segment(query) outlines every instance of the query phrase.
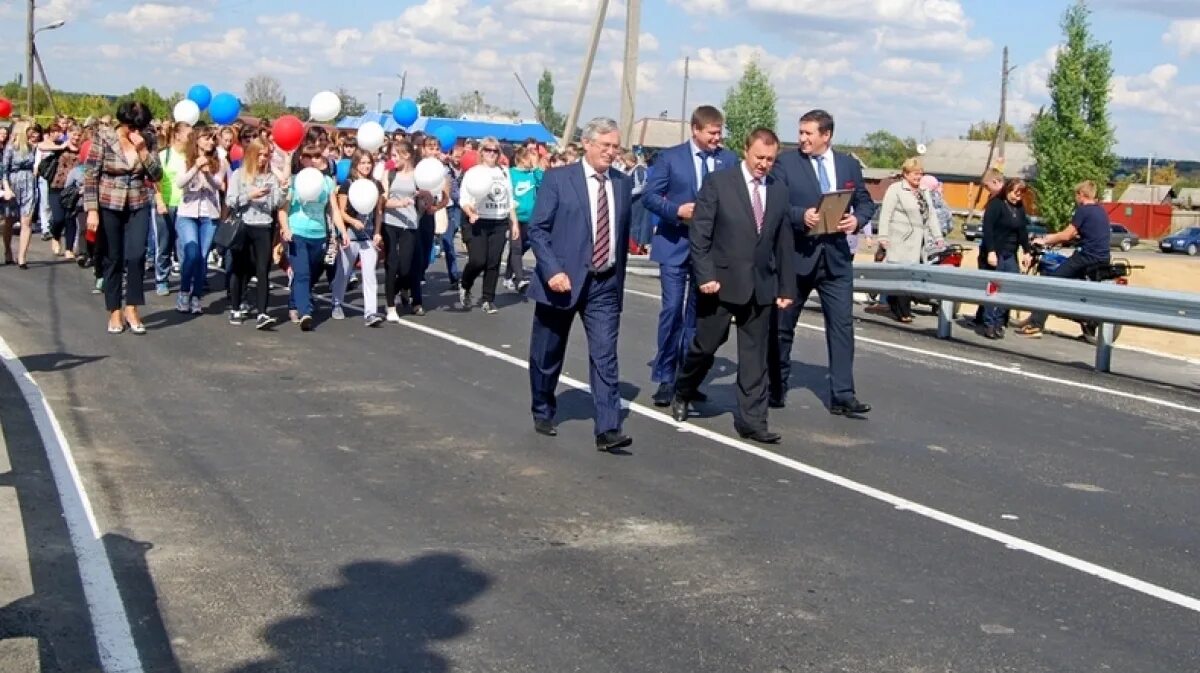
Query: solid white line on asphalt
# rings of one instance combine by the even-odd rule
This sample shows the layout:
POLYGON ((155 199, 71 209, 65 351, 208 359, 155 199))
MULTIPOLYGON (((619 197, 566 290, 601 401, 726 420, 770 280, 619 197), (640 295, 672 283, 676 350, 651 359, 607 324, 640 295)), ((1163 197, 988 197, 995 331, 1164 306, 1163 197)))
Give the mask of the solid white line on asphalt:
POLYGON ((79 573, 90 615, 101 665, 105 673, 140 673, 143 669, 109 559, 90 503, 80 477, 68 442, 44 394, 8 343, 0 336, 0 357, 18 385, 34 419, 49 462, 78 564, 79 573))
MULTIPOLYGON (((1002 544, 1010 549, 1026 552, 1043 559, 1108 581, 1129 589, 1196 612, 1200 612, 1200 599, 1183 594, 982 525, 875 488, 756 446, 689 423, 679 423, 666 414, 637 403, 622 400, 622 406, 637 414, 684 432, 689 432, 740 451, 890 505, 899 510, 912 512, 929 519, 1002 544)), ((527 370, 527 361, 463 338, 404 318, 400 321, 404 326, 527 370)), ((563 385, 590 393, 588 385, 581 381, 564 375, 559 379, 563 385)))
MULTIPOLYGON (((883 340, 856 335, 854 340, 874 345, 960 364, 964 364, 1048 383, 1052 383, 1142 402, 1175 410, 1193 413, 1200 413, 1200 407, 1191 406, 1159 398, 1122 391, 1097 385, 1074 381, 1029 371, 1014 365, 1007 366, 900 344, 883 340)), ((625 293, 658 301, 662 298, 658 295, 626 288, 625 293)), ((825 332, 824 328, 816 325, 810 325, 800 322, 796 327, 817 332, 825 332)))

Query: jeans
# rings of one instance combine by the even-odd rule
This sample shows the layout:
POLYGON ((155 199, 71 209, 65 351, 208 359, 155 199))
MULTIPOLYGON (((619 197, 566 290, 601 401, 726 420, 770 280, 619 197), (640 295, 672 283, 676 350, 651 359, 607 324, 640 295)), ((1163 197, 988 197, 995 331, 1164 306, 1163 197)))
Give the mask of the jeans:
MULTIPOLYGON (((983 316, 983 323, 985 327, 990 328, 1003 327, 1007 308, 1002 306, 986 306, 983 316)), ((999 272, 1014 273, 1020 273, 1019 266, 1015 254, 1011 253, 1002 253, 998 255, 998 264, 995 270, 999 272)))
POLYGON ((291 303, 301 316, 313 316, 312 289, 315 279, 323 269, 327 238, 310 238, 294 235, 288 246, 289 261, 293 274, 291 285, 291 303))
POLYGON ((523 257, 530 247, 528 239, 528 222, 519 222, 520 235, 518 241, 509 240, 509 248, 508 265, 505 276, 518 283, 526 281, 526 274, 523 264, 523 257))
MULTIPOLYGON (((1087 268, 1092 265, 1104 261, 1085 257, 1077 252, 1071 256, 1049 275, 1050 277, 1061 278, 1082 279, 1087 268)), ((1043 329, 1048 317, 1047 313, 1034 312, 1029 319, 1029 324, 1043 329)))
POLYGON ((197 297, 202 296, 205 290, 207 274, 207 257, 216 229, 215 221, 208 217, 196 218, 181 216, 176 218, 176 228, 178 239, 178 245, 181 251, 180 293, 197 297))
POLYGON ((349 278, 354 272, 355 261, 361 259, 364 317, 369 317, 378 313, 377 280, 375 271, 378 257, 376 248, 371 240, 356 240, 352 239, 349 246, 341 248, 339 256, 340 262, 332 287, 333 304, 339 307, 343 302, 349 278))
POLYGON ((421 215, 418 224, 418 232, 419 254, 418 264, 414 271, 415 283, 418 284, 425 279, 425 272, 430 266, 435 236, 435 216, 431 214, 421 215))
POLYGON ((658 351, 652 363, 652 382, 674 384, 679 369, 696 329, 696 289, 690 265, 680 266, 661 264, 660 269, 660 278, 662 305, 659 316, 657 339, 658 351))
POLYGON ((461 207, 452 205, 447 208, 448 225, 446 230, 441 236, 442 249, 445 256, 447 273, 451 283, 457 283, 461 276, 457 261, 457 255, 454 238, 460 227, 462 216, 461 207))
POLYGON ((471 238, 468 244, 469 259, 461 281, 463 289, 471 290, 478 276, 483 275, 483 285, 480 298, 485 302, 494 302, 496 289, 499 278, 499 269, 506 239, 510 230, 510 220, 479 220, 470 226, 471 238))
POLYGON ((152 213, 152 221, 153 225, 150 230, 148 255, 154 260, 155 279, 156 283, 163 284, 168 282, 172 261, 172 253, 175 241, 175 230, 177 209, 171 206, 165 214, 158 213, 155 209, 152 213))
POLYGON ((145 243, 149 221, 149 211, 145 207, 132 211, 100 208, 100 225, 103 233, 102 239, 104 291, 106 308, 110 311, 121 309, 123 297, 127 306, 139 306, 144 304, 145 243))

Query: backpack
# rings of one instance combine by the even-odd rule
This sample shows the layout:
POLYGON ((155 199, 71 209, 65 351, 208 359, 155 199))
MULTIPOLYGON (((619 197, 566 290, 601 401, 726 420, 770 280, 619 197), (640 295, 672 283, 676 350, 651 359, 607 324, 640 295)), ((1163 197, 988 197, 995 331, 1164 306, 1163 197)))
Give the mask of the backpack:
POLYGON ((58 170, 60 155, 59 151, 43 156, 38 166, 37 171, 38 177, 44 179, 48 182, 54 179, 58 170))

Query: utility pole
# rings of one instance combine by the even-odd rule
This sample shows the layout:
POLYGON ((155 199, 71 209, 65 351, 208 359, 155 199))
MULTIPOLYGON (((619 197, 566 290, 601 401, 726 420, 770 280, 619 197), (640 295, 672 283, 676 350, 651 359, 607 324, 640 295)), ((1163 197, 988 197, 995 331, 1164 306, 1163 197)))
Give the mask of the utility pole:
POLYGON ((406 87, 407 71, 408 70, 404 70, 399 76, 401 79, 401 84, 400 89, 399 98, 403 99, 406 87))
POLYGON ((53 96, 53 90, 48 80, 41 60, 35 45, 33 53, 34 60, 46 91, 47 98, 52 112, 57 118, 58 112, 53 96))
POLYGON ((514 71, 514 75, 524 94, 531 105, 535 113, 535 119, 540 123, 544 124, 541 111, 524 84, 518 73, 514 71))
POLYGON ((627 0, 626 16, 624 61, 621 87, 620 128, 623 144, 628 145, 627 139, 632 137, 636 103, 641 0, 627 0))
POLYGON ((680 139, 681 143, 686 141, 687 133, 687 121, 688 117, 687 110, 687 102, 689 82, 690 57, 685 57, 684 72, 681 113, 681 135, 680 139))
POLYGON ((1151 186, 1151 179, 1153 160, 1153 152, 1148 156, 1147 163, 1146 182, 1146 186, 1151 186))
POLYGON ((27 90, 26 91, 26 112, 28 116, 32 117, 34 112, 33 107, 33 97, 34 77, 33 73, 34 51, 34 30, 35 0, 28 0, 28 4, 26 34, 26 72, 25 77, 27 90))
POLYGON ((1003 167, 1005 162, 1005 143, 1007 122, 1006 117, 1007 88, 1009 76, 1016 67, 1008 67, 1008 49, 1006 45, 1003 51, 1000 112, 995 133, 990 146, 986 165, 980 179, 978 189, 969 193, 969 209, 966 221, 970 222, 974 219, 979 198, 983 192, 983 178, 993 166, 993 158, 998 158, 998 163, 1003 167))
POLYGON ((599 0, 597 10, 592 27, 592 31, 588 50, 586 54, 580 76, 575 98, 564 129, 563 143, 570 143, 573 139, 575 127, 578 123, 584 97, 601 35, 609 0, 599 0))

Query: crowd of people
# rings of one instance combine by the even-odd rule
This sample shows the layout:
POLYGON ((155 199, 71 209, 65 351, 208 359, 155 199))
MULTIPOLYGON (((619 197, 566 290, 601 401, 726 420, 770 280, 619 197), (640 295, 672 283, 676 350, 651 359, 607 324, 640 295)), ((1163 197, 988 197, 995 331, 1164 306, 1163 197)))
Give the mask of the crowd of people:
MULTIPOLYGON (((527 232, 544 171, 579 161, 583 148, 576 142, 554 149, 533 139, 517 144, 486 138, 463 138, 447 149, 434 136, 397 130, 377 152, 360 150, 353 132, 311 124, 301 148, 286 153, 273 142, 270 122, 222 126, 153 120, 145 106, 128 102, 114 116, 79 120, 58 116, 44 128, 28 119, 0 128, 0 217, 5 263, 28 269, 28 252, 38 231, 54 255, 94 270, 96 294, 105 294, 110 333, 146 333, 139 311, 150 274, 158 296, 176 293, 175 309, 197 315, 213 311, 208 289, 210 266, 224 275, 228 318, 235 325, 250 320, 261 330, 278 323, 271 310, 269 273, 279 267, 288 277, 288 319, 305 331, 314 328, 312 287, 327 280, 334 301, 331 317, 343 320, 346 289, 361 282, 366 325, 376 327, 403 314, 425 315, 427 300, 423 287, 430 264, 443 257, 449 286, 458 295, 454 307, 495 313, 499 283, 511 292, 524 293, 530 281, 521 259, 529 248, 527 232), (414 167, 428 157, 444 163, 447 180, 441 192, 416 189, 414 167), (462 175, 476 165, 492 171, 494 187, 482 201, 461 190, 462 175), (373 181, 381 197, 372 212, 357 212, 349 199, 349 186, 358 178, 373 181), (319 197, 301 202, 295 191, 295 174, 311 166, 327 176, 319 197), (221 224, 236 218, 241 226, 236 245, 218 246, 221 224), (377 276, 362 270, 384 267, 384 305, 380 311, 377 276)), ((645 178, 645 164, 631 152, 622 150, 614 165, 645 178)))

